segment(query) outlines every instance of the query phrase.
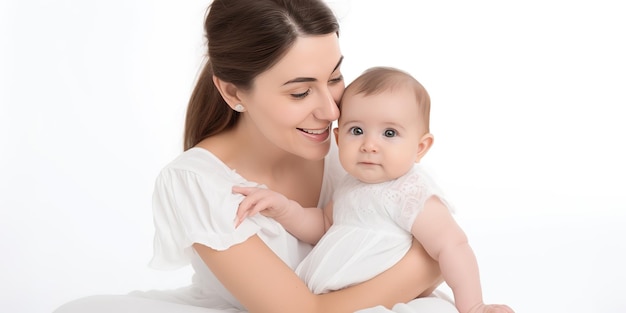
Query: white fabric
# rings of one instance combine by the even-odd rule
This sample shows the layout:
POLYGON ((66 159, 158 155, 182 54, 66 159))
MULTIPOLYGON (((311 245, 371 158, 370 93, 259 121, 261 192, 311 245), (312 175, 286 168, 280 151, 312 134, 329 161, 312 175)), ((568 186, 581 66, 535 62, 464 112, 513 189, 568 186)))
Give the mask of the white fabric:
MULTIPOLYGON (((141 313, 145 312, 156 313, 247 313, 247 311, 238 310, 233 308, 208 308, 186 304, 182 304, 162 299, 152 299, 136 297, 129 295, 101 295, 82 298, 65 304, 52 313, 141 313)), ((387 313, 391 312, 398 313, 459 313, 452 303, 445 299, 433 296, 424 298, 415 299, 406 304, 402 303, 396 304, 391 310, 380 306, 357 311, 357 313, 387 313)))
MULTIPOLYGON (((257 183, 248 181, 226 165, 209 151, 201 148, 192 148, 184 153, 162 170, 156 181, 153 202, 153 211, 156 232, 154 242, 154 256, 150 263, 152 267, 163 269, 174 269, 191 263, 195 271, 192 288, 185 288, 171 292, 151 291, 142 295, 160 299, 172 296, 177 302, 213 308, 234 308, 243 310, 243 306, 227 291, 203 262, 192 247, 192 243, 200 243, 218 250, 223 250, 244 241, 256 233, 292 270, 311 251, 311 246, 298 240, 290 234, 277 222, 260 214, 248 218, 238 227, 234 228, 234 219, 238 205, 244 197, 240 194, 232 194, 232 185, 261 186, 257 183)), ((333 150, 326 159, 326 163, 319 205, 327 202, 331 197, 334 183, 332 180, 341 177, 336 171, 337 157, 333 150)))
MULTIPOLYGON (((298 241, 274 221, 259 215, 246 220, 236 229, 232 226, 236 208, 242 196, 232 194, 230 189, 233 184, 258 185, 244 179, 208 151, 198 148, 194 148, 185 152, 162 170, 155 185, 154 200, 154 219, 156 231, 154 241, 154 256, 150 263, 152 267, 171 270, 191 263, 195 271, 191 285, 174 290, 135 291, 125 295, 98 295, 77 299, 61 306, 53 313, 130 313, 140 312, 163 313, 242 313, 246 312, 236 299, 227 291, 191 248, 192 242, 199 242, 218 249, 224 249, 246 239, 256 233, 280 258, 293 268, 310 252, 311 246, 298 241)), ((323 184, 319 202, 320 206, 329 201, 336 186, 345 173, 339 162, 334 143, 325 161, 323 184)), ((449 313, 444 310, 435 312, 431 313, 449 313)))
POLYGON ((360 310, 354 313, 387 313, 391 312, 396 313, 458 313, 458 311, 454 305, 452 299, 447 295, 439 290, 435 290, 433 294, 427 297, 415 299, 407 303, 399 303, 393 306, 392 309, 388 309, 382 306, 378 306, 366 309, 360 310))
MULTIPOLYGON (((167 301, 166 299, 152 299, 136 297, 128 295, 102 295, 82 298, 65 304, 52 313, 142 313, 146 312, 155 313, 247 313, 247 311, 238 310, 233 308, 209 308, 167 301)), ((424 298, 415 299, 406 304, 402 303, 396 304, 391 310, 380 306, 357 311, 357 313, 387 313, 391 312, 398 313, 459 313, 452 303, 445 299, 433 296, 424 298)))
MULTIPOLYGON (((183 153, 164 168, 156 179, 153 197, 153 211, 155 228, 154 255, 149 266, 159 269, 175 269, 191 264, 195 272, 190 286, 174 290, 136 291, 124 296, 94 296, 77 300, 60 307, 56 312, 197 312, 199 307, 208 312, 244 312, 244 308, 223 286, 195 252, 191 245, 196 242, 221 250, 244 241, 255 233, 293 270, 311 249, 311 245, 299 241, 285 230, 280 224, 259 214, 245 220, 238 228, 234 228, 234 219, 237 207, 243 196, 231 192, 232 185, 259 186, 256 182, 249 182, 206 149, 192 148, 183 153)), ((326 158, 319 202, 319 207, 330 201, 337 182, 344 174, 337 156, 336 145, 332 144, 330 152, 326 158)))
POLYGON ((284 231, 280 224, 259 214, 246 219, 238 228, 233 227, 237 207, 243 198, 242 194, 234 194, 231 190, 233 185, 250 186, 262 186, 256 183, 248 181, 224 164, 206 149, 192 148, 184 153, 162 170, 156 181, 153 199, 153 211, 155 227, 154 256, 149 266, 159 269, 175 269, 193 262, 194 256, 192 243, 200 243, 218 250, 224 250, 247 239, 256 233, 283 259, 290 265, 295 265, 301 257, 290 254, 299 248, 297 240, 284 231), (282 237, 279 245, 272 244, 274 238, 288 236, 288 246, 284 246, 285 242, 282 237))
POLYGON ((379 274, 399 261, 410 248, 412 240, 411 228, 414 220, 422 209, 426 200, 433 196, 437 196, 450 208, 439 189, 420 164, 415 164, 408 173, 395 180, 376 184, 363 183, 347 174, 333 196, 333 224, 311 252, 296 269, 296 273, 303 279, 314 293, 325 293, 365 281, 379 274))

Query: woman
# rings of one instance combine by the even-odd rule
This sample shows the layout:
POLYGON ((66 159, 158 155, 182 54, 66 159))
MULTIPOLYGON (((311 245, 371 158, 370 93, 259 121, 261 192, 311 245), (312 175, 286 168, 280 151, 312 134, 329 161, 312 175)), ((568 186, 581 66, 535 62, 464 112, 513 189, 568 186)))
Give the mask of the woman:
POLYGON ((208 45, 208 58, 190 100, 185 124, 185 152, 165 168, 158 177, 154 193, 155 253, 151 265, 157 268, 174 269, 191 263, 195 271, 193 286, 170 292, 136 292, 127 296, 98 296, 77 300, 61 307, 55 312, 273 312, 350 312, 379 305, 391 306, 430 293, 442 281, 437 264, 416 244, 396 266, 371 280, 355 286, 322 295, 314 295, 292 271, 312 247, 299 241, 273 220, 262 216, 249 218, 235 229, 234 222, 237 207, 243 196, 231 193, 232 185, 265 185, 306 206, 319 206, 329 200, 336 179, 344 173, 331 146, 330 127, 339 114, 336 103, 343 93, 344 85, 340 68, 342 57, 338 42, 338 24, 332 12, 321 0, 216 0, 210 6, 205 23, 208 45))

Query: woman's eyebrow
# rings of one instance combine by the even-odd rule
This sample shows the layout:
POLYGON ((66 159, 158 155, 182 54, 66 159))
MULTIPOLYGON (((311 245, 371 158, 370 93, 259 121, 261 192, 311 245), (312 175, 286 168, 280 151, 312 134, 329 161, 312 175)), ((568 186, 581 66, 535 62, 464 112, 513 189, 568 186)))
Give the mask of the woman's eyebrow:
MULTIPOLYGON (((283 86, 292 83, 309 82, 313 82, 318 80, 316 78, 308 77, 298 77, 293 79, 292 79, 284 83, 283 86)), ((334 67, 332 72, 336 71, 340 66, 342 62, 344 57, 342 56, 341 56, 338 62, 335 67, 334 67)))
POLYGON ((337 70, 340 66, 344 58, 344 56, 342 55, 339 60, 338 62, 331 73, 337 70))

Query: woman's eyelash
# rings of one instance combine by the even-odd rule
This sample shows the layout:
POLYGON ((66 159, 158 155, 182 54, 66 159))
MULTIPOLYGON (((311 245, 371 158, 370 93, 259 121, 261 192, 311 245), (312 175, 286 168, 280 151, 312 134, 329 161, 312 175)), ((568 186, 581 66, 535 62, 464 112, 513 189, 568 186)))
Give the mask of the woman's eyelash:
POLYGON ((339 82, 343 80, 343 76, 341 75, 336 78, 331 79, 330 81, 331 83, 335 83, 339 82))
MULTIPOLYGON (((312 89, 309 89, 303 93, 291 94, 291 96, 297 99, 301 99, 304 98, 310 94, 311 90, 312 89)), ((328 81, 332 84, 338 83, 342 81, 343 80, 343 76, 341 75, 337 77, 330 80, 328 81)))
POLYGON ((308 90, 302 93, 295 94, 291 94, 292 97, 299 99, 303 98, 309 95, 310 93, 310 89, 308 89, 308 90))

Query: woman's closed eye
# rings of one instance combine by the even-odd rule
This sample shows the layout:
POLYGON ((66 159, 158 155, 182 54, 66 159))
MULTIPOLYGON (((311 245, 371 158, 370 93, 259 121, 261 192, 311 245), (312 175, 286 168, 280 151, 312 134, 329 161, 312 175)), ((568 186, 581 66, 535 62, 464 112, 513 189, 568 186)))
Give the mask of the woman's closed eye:
POLYGON ((297 99, 302 99, 306 97, 310 94, 311 90, 312 89, 308 89, 304 92, 300 93, 291 94, 291 96, 297 99))
POLYGON ((339 75, 338 77, 330 79, 329 82, 331 84, 336 84, 341 82, 342 80, 343 82, 343 75, 339 75))
MULTIPOLYGON (((301 93, 294 93, 290 94, 293 98, 298 99, 302 99, 306 97, 311 93, 311 89, 309 87, 307 90, 301 93)), ((337 77, 333 78, 329 80, 329 84, 334 85, 341 83, 343 81, 343 77, 344 76, 340 75, 337 77)))

